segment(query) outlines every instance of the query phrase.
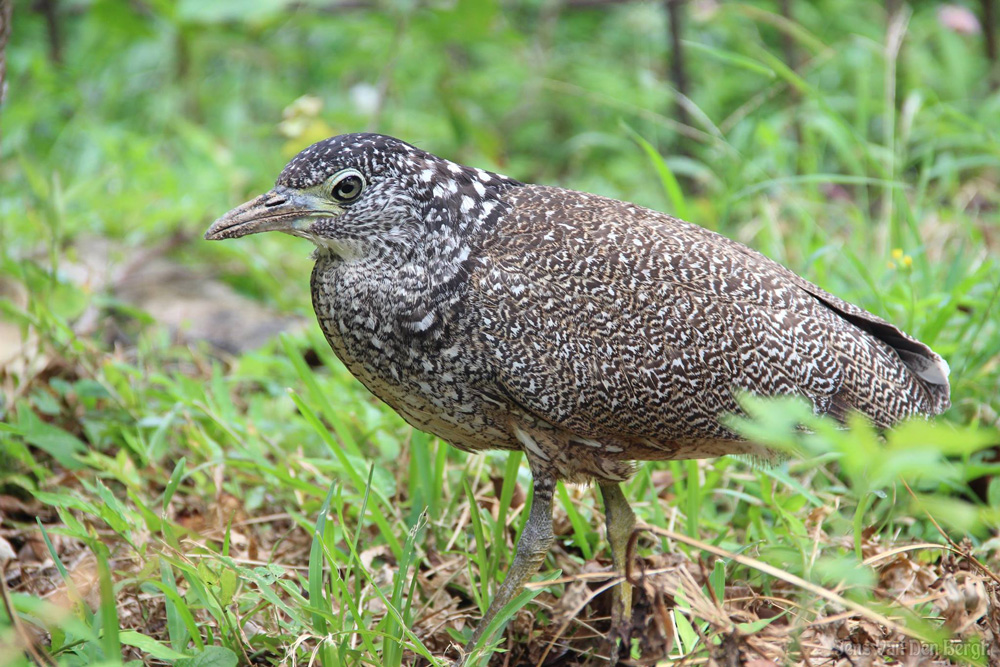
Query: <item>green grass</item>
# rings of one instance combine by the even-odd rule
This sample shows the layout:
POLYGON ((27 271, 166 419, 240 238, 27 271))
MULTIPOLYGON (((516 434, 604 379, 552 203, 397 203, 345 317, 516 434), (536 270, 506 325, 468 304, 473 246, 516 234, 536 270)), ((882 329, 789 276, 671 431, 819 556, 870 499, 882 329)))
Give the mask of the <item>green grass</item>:
MULTIPOLYGON (((60 5, 63 65, 50 61, 43 18, 18 2, 7 56, 10 91, 0 114, 0 356, 16 351, 0 368, 0 535, 17 553, 5 569, 6 603, 0 613, 0 664, 151 664, 444 665, 466 641, 507 567, 530 504, 530 476, 519 455, 466 455, 412 428, 366 393, 335 358, 310 318, 307 247, 285 236, 209 245, 199 237, 213 218, 268 187, 291 154, 326 134, 372 128, 407 139, 443 156, 535 181, 605 194, 671 212, 749 244, 825 288, 898 324, 945 355, 952 367, 953 407, 935 424, 907 424, 881 440, 863 423, 842 431, 791 404, 749 405, 744 434, 793 454, 781 465, 763 469, 733 459, 644 465, 625 491, 649 529, 637 543, 651 591, 646 610, 669 607, 674 654, 700 660, 730 649, 793 663, 821 639, 863 642, 872 618, 857 613, 836 624, 812 624, 858 605, 892 624, 888 640, 914 634, 960 663, 987 664, 977 648, 986 626, 952 592, 998 590, 985 569, 999 569, 1000 467, 987 448, 1000 442, 1000 95, 990 89, 980 38, 942 29, 933 5, 919 4, 891 29, 903 42, 893 51, 881 3, 839 0, 797 4, 790 24, 767 2, 690 5, 686 34, 692 126, 676 124, 661 3, 636 3, 591 9, 461 0, 455 3, 387 3, 384 11, 288 9, 281 3, 105 3, 60 5), (135 298, 134 277, 163 258, 210 295, 220 282, 251 302, 307 321, 256 348, 230 355, 163 325, 148 298, 135 298), (95 238, 124 275, 103 281, 80 270, 96 254, 95 238), (783 60, 785 35, 799 54, 794 71, 783 60), (895 588, 902 571, 913 575, 911 588, 895 588)), ((531 662, 567 651, 566 664, 597 664, 609 601, 595 572, 610 562, 600 505, 591 490, 562 485, 555 496, 557 541, 537 580, 500 616, 491 664, 531 662)))

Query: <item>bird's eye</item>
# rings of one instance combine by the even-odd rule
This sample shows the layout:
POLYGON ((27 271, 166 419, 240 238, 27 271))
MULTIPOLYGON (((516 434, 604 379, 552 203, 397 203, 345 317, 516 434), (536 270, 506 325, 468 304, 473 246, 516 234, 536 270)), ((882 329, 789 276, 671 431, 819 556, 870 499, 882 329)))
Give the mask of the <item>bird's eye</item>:
POLYGON ((362 192, 365 186, 365 182, 360 173, 354 170, 346 170, 334 176, 331 180, 330 191, 332 198, 342 203, 348 203, 357 199, 362 192))

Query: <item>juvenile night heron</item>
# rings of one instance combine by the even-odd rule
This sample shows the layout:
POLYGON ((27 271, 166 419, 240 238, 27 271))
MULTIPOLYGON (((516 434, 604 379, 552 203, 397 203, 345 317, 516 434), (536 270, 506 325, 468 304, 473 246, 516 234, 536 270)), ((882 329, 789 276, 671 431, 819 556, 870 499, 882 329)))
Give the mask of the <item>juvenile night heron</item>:
MULTIPOLYGON (((895 326, 828 293, 753 250, 720 235, 656 211, 595 195, 531 184, 444 160, 395 138, 374 134, 348 134, 324 140, 302 151, 285 167, 272 190, 230 211, 210 226, 205 238, 219 240, 276 230, 309 239, 316 247, 311 284, 314 309, 329 344, 354 376, 416 428, 434 434, 465 451, 524 450, 533 475, 533 503, 508 573, 471 639, 473 647, 488 623, 538 569, 552 543, 552 495, 557 480, 598 483, 604 501, 609 542, 615 569, 622 572, 635 517, 618 484, 632 476, 637 461, 712 457, 732 453, 766 454, 760 447, 742 439, 721 422, 726 413, 740 413, 738 394, 795 395, 810 400, 816 412, 842 418, 851 410, 861 411, 878 427, 887 427, 908 416, 937 414, 949 406, 948 366, 939 355, 895 326)), ((623 584, 614 599, 613 623, 630 613, 631 591, 623 584)))

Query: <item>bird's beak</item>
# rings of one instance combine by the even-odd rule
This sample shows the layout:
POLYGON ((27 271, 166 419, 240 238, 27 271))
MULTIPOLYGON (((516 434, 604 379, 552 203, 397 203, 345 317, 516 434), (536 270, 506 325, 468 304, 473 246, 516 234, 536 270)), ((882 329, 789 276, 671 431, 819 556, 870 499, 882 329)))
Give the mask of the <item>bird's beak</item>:
POLYGON ((339 208, 315 195, 279 186, 270 191, 235 208, 216 220, 205 233, 205 240, 223 240, 268 231, 281 231, 299 235, 311 222, 310 218, 335 216, 341 212, 339 208))

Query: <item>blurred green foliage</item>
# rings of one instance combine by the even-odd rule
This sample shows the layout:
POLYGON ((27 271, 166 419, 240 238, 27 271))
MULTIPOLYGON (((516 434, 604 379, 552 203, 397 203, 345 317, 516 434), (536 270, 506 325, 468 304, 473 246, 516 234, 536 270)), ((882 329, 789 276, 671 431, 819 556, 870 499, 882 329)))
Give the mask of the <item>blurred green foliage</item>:
MULTIPOLYGON (((46 530, 90 547, 99 562, 101 606, 59 616, 31 594, 15 596, 18 612, 51 633, 50 653, 64 664, 117 664, 123 645, 175 664, 234 664, 256 650, 271 661, 316 650, 323 664, 360 664, 377 654, 390 665, 429 651, 413 634, 408 568, 426 567, 427 545, 476 554, 466 595, 479 603, 508 563, 519 519, 488 513, 455 537, 468 495, 510 497, 527 472, 495 455, 468 458, 411 429, 368 396, 335 359, 314 327, 231 359, 181 344, 106 288, 94 290, 68 272, 95 237, 114 240, 116 261, 125 262, 174 237, 170 257, 198 272, 207 268, 240 291, 277 309, 308 315, 308 249, 297 239, 256 237, 246 243, 202 244, 199 236, 213 218, 267 187, 294 152, 328 134, 368 129, 395 135, 445 157, 530 180, 596 192, 675 213, 750 244, 825 288, 897 323, 941 352, 951 363, 954 407, 937 426, 910 424, 881 442, 863 423, 844 432, 789 405, 749 406, 745 434, 800 454, 791 464, 749 473, 733 460, 664 463, 675 484, 668 504, 645 466, 629 489, 649 523, 665 526, 668 510, 688 529, 735 551, 753 543, 760 559, 825 583, 871 584, 873 572, 859 565, 861 545, 873 528, 888 539, 941 540, 925 512, 934 513, 956 539, 968 535, 981 556, 996 548, 1000 485, 985 446, 995 441, 1000 398, 1000 104, 979 37, 943 27, 934 3, 916 3, 890 22, 881 3, 847 0, 794 1, 792 21, 781 16, 778 2, 688 2, 683 16, 691 126, 678 125, 665 12, 658 2, 576 4, 535 0, 235 1, 55 2, 56 39, 36 3, 16 2, 8 60, 9 93, 0 113, 0 313, 34 344, 34 358, 20 370, 0 371, 0 492, 34 498, 59 517, 46 530), (280 510, 313 539, 306 572, 240 565, 229 557, 229 537, 192 546, 169 507, 200 507, 227 493, 251 514, 280 510), (153 637, 116 616, 114 600, 137 589, 164 605, 165 629, 153 637), (124 350, 73 328, 93 309, 127 315, 136 333, 124 350), (356 550, 362 535, 397 566, 391 581, 376 584, 356 550), (847 547, 831 539, 817 561, 805 516, 820 508, 826 533, 849 536, 847 547), (240 619, 257 614, 281 619, 248 638, 240 619), (139 564, 124 575, 105 541, 139 564), (379 614, 367 604, 374 598, 399 614, 379 614), (977 477, 987 481, 978 497, 968 486, 977 477), (423 508, 432 518, 417 543, 423 508), (61 485, 66 470, 81 482, 61 485)), ((592 507, 561 491, 559 501, 573 523, 573 552, 582 563, 604 547, 592 507)), ((767 576, 730 565, 718 575, 770 586, 767 576)))

